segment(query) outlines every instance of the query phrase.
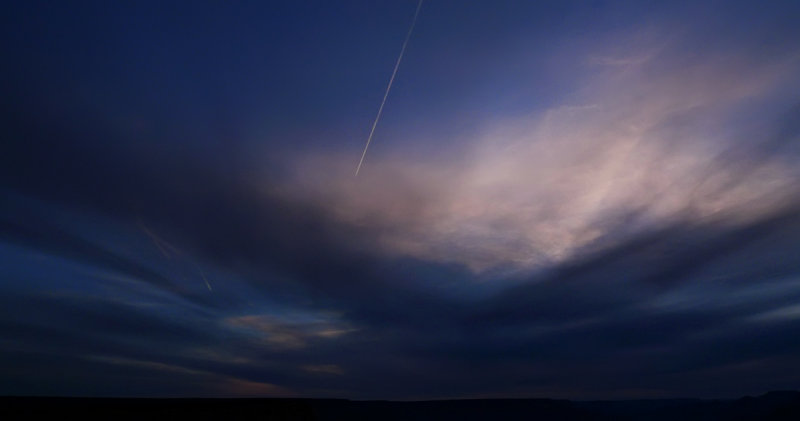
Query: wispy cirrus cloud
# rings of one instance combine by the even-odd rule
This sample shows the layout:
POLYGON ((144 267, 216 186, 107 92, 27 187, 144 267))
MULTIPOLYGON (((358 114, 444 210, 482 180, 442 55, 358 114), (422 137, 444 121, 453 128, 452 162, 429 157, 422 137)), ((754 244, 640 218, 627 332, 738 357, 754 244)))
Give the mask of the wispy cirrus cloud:
POLYGON ((785 100, 781 88, 800 68, 800 54, 794 50, 766 61, 756 57, 710 54, 699 56, 680 54, 680 46, 667 44, 620 60, 590 60, 568 102, 525 117, 487 122, 484 130, 460 140, 463 149, 446 160, 416 156, 375 156, 368 171, 356 181, 346 174, 351 158, 343 155, 318 155, 298 160, 295 178, 286 190, 324 208, 342 222, 374 230, 378 244, 390 253, 465 265, 478 272, 497 267, 533 268, 563 262, 585 248, 612 238, 682 220, 701 221, 741 221, 764 215, 797 197, 798 170, 789 157, 778 152, 797 138, 797 132, 779 133, 795 115, 778 118, 758 112, 760 104, 785 100), (607 69, 608 61, 624 61, 625 70, 607 69), (782 146, 770 145, 777 135, 782 146))
POLYGON ((224 323, 232 328, 244 329, 261 338, 265 344, 281 349, 299 349, 307 347, 309 343, 315 340, 335 339, 340 336, 354 332, 358 329, 348 327, 344 322, 337 322, 331 317, 320 316, 310 321, 308 315, 304 315, 304 320, 294 320, 290 318, 265 315, 247 315, 227 318, 224 323))
MULTIPOLYGON (((612 38, 593 37, 608 28, 582 24, 562 42, 524 32, 497 38, 495 28, 469 26, 484 47, 445 48, 454 37, 416 45, 380 130, 403 134, 401 145, 382 140, 356 180, 352 176, 361 139, 357 128, 320 130, 304 123, 297 136, 283 136, 297 127, 278 125, 284 106, 312 116, 297 88, 268 99, 273 101, 253 146, 197 116, 239 113, 196 98, 215 83, 187 84, 187 107, 207 108, 194 115, 172 106, 137 113, 131 96, 98 81, 104 100, 92 102, 70 74, 59 82, 76 89, 47 102, 23 84, 1 99, 9 142, 0 170, 0 263, 4 270, 0 290, 0 391, 8 394, 270 396, 401 398, 501 396, 578 398, 688 396, 728 396, 796 386, 800 369, 800 334, 797 316, 800 228, 797 185, 798 95, 796 23, 757 5, 766 26, 747 31, 709 21, 731 17, 698 13, 660 31, 617 30, 612 38), (428 118, 440 125, 461 124, 468 128, 451 138, 418 122, 428 118), (531 70, 556 62, 554 74, 531 70), (518 96, 487 101, 486 94, 518 96), (402 102, 415 105, 404 118, 402 102), (553 50, 531 49, 532 45, 554 45, 553 50), (718 29, 738 35, 732 43, 718 29), (543 97, 517 99, 539 91, 543 97)), ((331 114, 344 123, 359 120, 346 101, 312 83, 310 92, 336 104, 331 114)), ((255 79, 242 79, 242 92, 264 82, 260 68, 255 79)), ((448 31, 454 15, 441 13, 434 26, 448 31)), ((128 68, 127 59, 96 57, 100 63, 128 68)), ((505 13, 519 14, 531 3, 516 2, 505 13)), ((363 90, 341 85, 361 102, 363 90)), ((237 126, 238 120, 220 117, 219 126, 237 126)), ((362 71, 342 62, 341 75, 362 71)), ((175 47, 168 55, 193 64, 175 47)), ((58 64, 50 47, 41 55, 58 64)), ((495 10, 495 2, 470 6, 495 10)), ((84 70, 106 69, 93 61, 84 70)), ((44 68, 28 61, 22 68, 44 68)), ((64 41, 77 32, 63 30, 64 41)))

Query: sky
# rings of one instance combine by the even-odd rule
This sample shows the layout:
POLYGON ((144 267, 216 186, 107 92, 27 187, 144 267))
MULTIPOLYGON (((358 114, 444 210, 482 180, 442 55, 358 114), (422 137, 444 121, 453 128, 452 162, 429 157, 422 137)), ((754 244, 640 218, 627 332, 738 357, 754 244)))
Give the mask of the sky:
POLYGON ((800 387, 800 35, 800 3, 793 1, 424 1, 359 176, 354 172, 418 3, 414 0, 282 1, 150 1, 6 2, 2 7, 0 217, 0 395, 190 397, 295 397, 376 399, 515 398, 621 399, 683 397, 725 398, 800 387))

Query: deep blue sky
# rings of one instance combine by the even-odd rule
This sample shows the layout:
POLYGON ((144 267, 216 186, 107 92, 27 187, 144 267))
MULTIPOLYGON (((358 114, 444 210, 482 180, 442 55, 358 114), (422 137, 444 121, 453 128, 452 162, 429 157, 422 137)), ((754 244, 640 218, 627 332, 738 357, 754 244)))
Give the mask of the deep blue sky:
POLYGON ((412 399, 483 397, 641 398, 682 396, 721 397, 800 387, 800 233, 799 192, 800 6, 797 2, 425 1, 360 176, 352 175, 417 4, 414 0, 387 1, 181 2, 13 2, 2 7, 2 150, 0 164, 0 393, 10 395, 176 396, 285 396, 412 399))

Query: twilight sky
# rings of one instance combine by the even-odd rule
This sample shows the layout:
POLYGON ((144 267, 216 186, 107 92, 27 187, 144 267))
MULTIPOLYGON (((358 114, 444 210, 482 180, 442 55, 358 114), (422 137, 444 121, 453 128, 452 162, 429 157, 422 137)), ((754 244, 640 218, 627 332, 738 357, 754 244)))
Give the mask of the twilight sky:
POLYGON ((2 6, 0 221, 0 395, 170 396, 278 396, 410 399, 489 397, 620 398, 727 397, 800 387, 800 29, 798 1, 425 1, 359 177, 353 174, 417 3, 413 0, 272 2, 146 1, 11 2, 2 6))

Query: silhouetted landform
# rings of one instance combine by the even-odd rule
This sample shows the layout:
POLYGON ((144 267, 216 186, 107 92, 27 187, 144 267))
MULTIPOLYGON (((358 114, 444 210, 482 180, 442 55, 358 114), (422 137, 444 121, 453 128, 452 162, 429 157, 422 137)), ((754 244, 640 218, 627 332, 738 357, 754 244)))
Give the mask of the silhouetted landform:
POLYGON ((800 420, 800 391, 768 392, 759 397, 747 397, 731 400, 672 399, 662 400, 596 401, 577 401, 542 399, 518 399, 452 400, 406 402, 388 401, 357 401, 330 399, 150 399, 114 398, 0 397, 0 420, 31 419, 92 418, 115 420, 140 420, 144 421, 188 419, 192 421, 209 419, 228 420, 408 420, 416 421, 433 420, 684 420, 800 420))

